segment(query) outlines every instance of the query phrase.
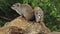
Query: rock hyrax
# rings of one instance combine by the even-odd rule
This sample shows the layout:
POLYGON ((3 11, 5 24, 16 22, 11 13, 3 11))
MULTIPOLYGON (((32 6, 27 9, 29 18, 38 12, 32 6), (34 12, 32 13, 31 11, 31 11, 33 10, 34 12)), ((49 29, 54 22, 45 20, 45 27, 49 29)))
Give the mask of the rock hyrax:
POLYGON ((31 19, 33 15, 33 11, 31 6, 28 4, 24 4, 16 3, 12 5, 11 8, 16 11, 19 15, 23 16, 25 19, 30 20, 31 19))
POLYGON ((43 21, 44 14, 41 8, 40 7, 36 7, 35 6, 34 11, 36 22, 43 21))

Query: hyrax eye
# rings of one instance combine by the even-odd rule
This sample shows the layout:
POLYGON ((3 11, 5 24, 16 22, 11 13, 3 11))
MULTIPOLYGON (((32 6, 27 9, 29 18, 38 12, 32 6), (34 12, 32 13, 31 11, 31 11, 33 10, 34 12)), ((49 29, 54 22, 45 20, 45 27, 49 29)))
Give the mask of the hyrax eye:
POLYGON ((16 7, 14 5, 11 7, 16 7))
POLYGON ((18 7, 19 7, 18 3, 17 6, 18 7))
POLYGON ((41 16, 42 16, 42 15, 41 14, 41 16))
POLYGON ((38 14, 37 12, 36 14, 38 14))

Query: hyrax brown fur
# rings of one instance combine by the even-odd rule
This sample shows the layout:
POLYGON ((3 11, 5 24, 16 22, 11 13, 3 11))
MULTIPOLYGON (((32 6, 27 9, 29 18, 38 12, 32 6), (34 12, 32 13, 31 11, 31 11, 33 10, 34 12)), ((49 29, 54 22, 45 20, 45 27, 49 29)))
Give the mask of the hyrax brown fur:
POLYGON ((33 15, 33 11, 32 7, 28 4, 24 4, 16 3, 14 4, 13 4, 11 8, 14 10, 20 15, 24 17, 25 17, 26 20, 30 20, 31 19, 33 15))

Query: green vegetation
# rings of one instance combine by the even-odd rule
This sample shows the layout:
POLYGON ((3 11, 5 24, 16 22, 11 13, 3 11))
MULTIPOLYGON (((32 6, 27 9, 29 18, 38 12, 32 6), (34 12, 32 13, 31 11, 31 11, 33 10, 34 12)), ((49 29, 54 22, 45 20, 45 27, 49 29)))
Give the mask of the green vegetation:
MULTIPOLYGON (((56 31, 60 31, 60 0, 0 0, 0 12, 4 12, 1 14, 4 14, 4 16, 9 16, 7 15, 12 14, 8 12, 12 11, 10 7, 11 7, 11 5, 17 2, 24 3, 28 3, 33 7, 37 6, 41 7, 44 12, 45 17, 44 15, 44 21, 47 27, 48 27, 52 30, 51 31, 55 30, 56 31)), ((1 26, 6 23, 5 22, 5 21, 0 19, 0 24, 1 26)))

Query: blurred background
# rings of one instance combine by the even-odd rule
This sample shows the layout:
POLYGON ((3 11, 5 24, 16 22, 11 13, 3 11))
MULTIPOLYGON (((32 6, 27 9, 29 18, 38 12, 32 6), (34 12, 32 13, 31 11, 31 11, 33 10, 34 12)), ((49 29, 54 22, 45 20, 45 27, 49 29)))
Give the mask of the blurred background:
POLYGON ((36 6, 42 7, 41 8, 44 12, 44 22, 48 28, 52 31, 56 31, 60 32, 60 0, 0 0, 0 26, 2 27, 5 23, 10 21, 14 19, 19 16, 19 14, 15 12, 15 11, 11 9, 11 6, 15 3, 20 2, 21 4, 26 3, 30 4, 33 8, 36 6))

